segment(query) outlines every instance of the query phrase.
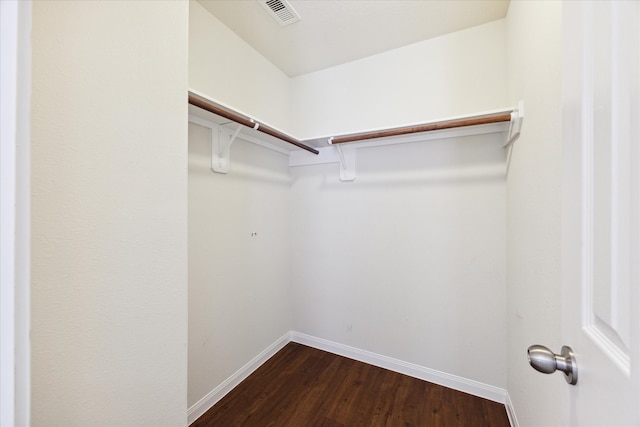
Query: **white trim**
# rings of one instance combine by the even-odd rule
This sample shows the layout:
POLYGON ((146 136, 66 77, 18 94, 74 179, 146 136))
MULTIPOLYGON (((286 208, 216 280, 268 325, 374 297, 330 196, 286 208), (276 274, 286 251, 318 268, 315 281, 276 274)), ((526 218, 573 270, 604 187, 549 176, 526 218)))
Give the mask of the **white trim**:
MULTIPOLYGON (((474 135, 483 135, 493 133, 504 133, 508 130, 508 125, 504 123, 493 123, 493 124, 473 126, 461 128, 436 130, 424 133, 395 136, 370 140, 366 142, 352 142, 344 145, 351 149, 360 148, 369 148, 390 145, 405 144, 415 142, 421 142, 474 135)), ((328 145, 330 146, 316 148, 320 153, 317 155, 304 150, 294 150, 289 153, 289 166, 301 166, 316 165, 328 163, 341 163, 337 153, 337 145, 328 145)))
POLYGON ((2 96, 0 111, 0 170, 2 174, 0 194, 0 251, 1 255, 0 294, 0 345, 2 349, 0 375, 2 382, 0 390, 0 425, 15 425, 26 426, 30 424, 30 343, 29 339, 30 299, 29 287, 30 257, 30 239, 29 235, 30 211, 29 205, 30 199, 29 179, 30 175, 30 132, 31 38, 31 1, 6 1, 0 1, 0 92, 2 96))
MULTIPOLYGON (((290 151, 251 135, 244 133, 239 133, 235 135, 237 138, 285 155, 289 155, 290 151)), ((189 122, 208 128, 213 132, 217 132, 219 130, 226 133, 230 136, 234 134, 234 131, 216 123, 197 116, 193 114, 188 114, 188 120, 189 122)))
POLYGON ((507 414, 511 427, 519 427, 515 411, 515 409, 511 400, 509 393, 507 391, 506 396, 506 401, 505 403, 507 414))
POLYGON ((189 425, 195 421, 277 352, 290 342, 294 342, 349 358, 443 386, 506 405, 508 417, 513 427, 518 426, 513 408, 507 393, 504 389, 418 365, 375 353, 294 331, 290 331, 268 347, 188 409, 188 421, 189 425))
MULTIPOLYGON (((509 126, 506 122, 458 128, 438 130, 415 134, 382 138, 360 142, 349 143, 344 145, 351 149, 368 148, 401 144, 431 141, 452 138, 496 133, 505 134, 509 126)), ((319 151, 318 155, 302 150, 294 150, 289 153, 289 167, 331 163, 341 163, 337 151, 337 145, 328 145, 330 146, 315 148, 319 151)))
POLYGON ((2 381, 0 385, 0 425, 15 425, 15 346, 15 290, 16 286, 15 275, 15 258, 16 214, 15 210, 16 198, 15 191, 16 187, 17 99, 17 60, 18 38, 18 4, 14 2, 0 2, 0 13, 1 44, 0 51, 0 81, 2 94, 0 110, 0 236, 0 309, 0 345, 3 350, 0 354, 0 369, 2 381))
POLYGON ((289 155, 290 151, 260 139, 260 138, 250 135, 245 134, 241 134, 238 139, 240 139, 271 150, 285 155, 289 155))
POLYGON ((340 161, 337 152, 337 148, 334 146, 329 146, 327 147, 322 147, 316 148, 320 153, 316 155, 305 150, 296 150, 291 152, 289 156, 289 167, 299 166, 303 166, 319 164, 339 163, 340 161))
POLYGON ((290 342, 290 332, 281 337, 251 360, 228 378, 217 386, 201 399, 189 408, 187 413, 188 419, 188 424, 192 423, 202 415, 264 363, 286 345, 290 342))
POLYGON ((437 384, 493 401, 504 404, 507 391, 501 388, 418 365, 375 353, 301 333, 290 331, 291 341, 306 345, 356 360, 437 384))
MULTIPOLYGON (((334 163, 338 163, 340 167, 340 181, 354 181, 356 177, 356 149, 420 142, 475 135, 492 134, 512 134, 512 126, 504 122, 499 123, 430 131, 426 132, 367 140, 368 141, 343 144, 332 144, 332 137, 328 142, 329 146, 316 148, 320 152, 316 155, 304 150, 292 150, 289 155, 289 167, 334 163)), ((507 138, 511 141, 508 145, 514 141, 519 134, 519 130, 507 138)))

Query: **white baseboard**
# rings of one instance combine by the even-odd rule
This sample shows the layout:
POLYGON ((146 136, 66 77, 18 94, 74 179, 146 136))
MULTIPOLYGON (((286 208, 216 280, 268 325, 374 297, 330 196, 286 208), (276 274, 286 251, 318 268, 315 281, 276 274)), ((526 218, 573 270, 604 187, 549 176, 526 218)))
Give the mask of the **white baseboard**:
POLYGON ((250 361, 188 409, 188 424, 192 423, 259 367, 288 343, 292 341, 332 353, 427 381, 506 405, 508 417, 513 427, 518 427, 517 420, 507 393, 504 389, 461 377, 364 350, 297 332, 291 330, 250 361))
POLYGON ((383 368, 447 387, 500 403, 505 404, 506 391, 501 388, 421 366, 357 348, 292 331, 290 335, 292 341, 296 342, 383 368))
POLYGON ((187 413, 189 425, 201 416, 241 382, 291 341, 289 332, 277 340, 266 349, 256 356, 222 383, 216 387, 201 399, 189 408, 187 413))
POLYGON ((506 400, 505 404, 507 412, 507 413, 511 427, 519 427, 519 426, 513 405, 509 395, 507 391, 506 396, 506 400))

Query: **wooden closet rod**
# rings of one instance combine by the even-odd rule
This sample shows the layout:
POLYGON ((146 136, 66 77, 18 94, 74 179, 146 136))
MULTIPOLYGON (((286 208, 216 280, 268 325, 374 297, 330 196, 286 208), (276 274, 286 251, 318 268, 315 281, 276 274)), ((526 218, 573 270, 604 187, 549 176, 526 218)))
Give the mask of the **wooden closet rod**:
POLYGON ((396 136, 415 133, 438 130, 486 124, 503 122, 511 120, 511 113, 501 113, 475 118, 458 119, 443 121, 421 125, 376 131, 366 133, 338 136, 331 139, 331 144, 338 144, 365 140, 379 138, 396 136))
POLYGON ((278 131, 263 124, 259 123, 235 113, 222 108, 189 94, 188 100, 189 104, 193 105, 202 109, 223 117, 232 121, 267 134, 315 154, 319 154, 319 151, 311 147, 306 145, 294 138, 278 131))

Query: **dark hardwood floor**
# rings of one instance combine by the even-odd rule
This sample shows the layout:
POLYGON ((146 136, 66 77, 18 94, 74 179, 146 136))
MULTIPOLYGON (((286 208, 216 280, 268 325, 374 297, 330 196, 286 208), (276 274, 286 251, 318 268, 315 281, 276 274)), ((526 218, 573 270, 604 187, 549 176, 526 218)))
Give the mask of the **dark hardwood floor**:
POLYGON ((289 343, 191 425, 191 427, 220 426, 228 427, 235 426, 293 426, 297 427, 318 426, 330 427, 383 426, 428 426, 432 427, 475 426, 510 427, 504 405, 340 356, 295 343, 289 343))

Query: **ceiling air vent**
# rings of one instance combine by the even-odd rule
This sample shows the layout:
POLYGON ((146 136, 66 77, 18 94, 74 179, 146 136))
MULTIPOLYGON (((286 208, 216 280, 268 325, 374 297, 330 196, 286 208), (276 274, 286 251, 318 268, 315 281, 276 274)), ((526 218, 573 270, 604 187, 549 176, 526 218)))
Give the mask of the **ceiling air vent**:
POLYGON ((257 0, 267 11, 281 26, 285 26, 297 22, 301 20, 301 18, 298 14, 286 0, 257 0))

